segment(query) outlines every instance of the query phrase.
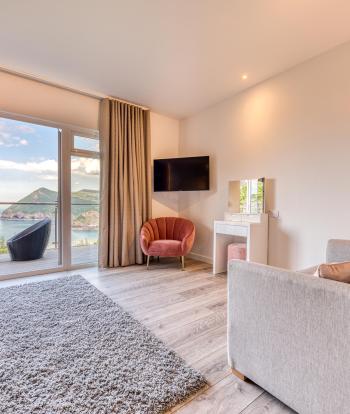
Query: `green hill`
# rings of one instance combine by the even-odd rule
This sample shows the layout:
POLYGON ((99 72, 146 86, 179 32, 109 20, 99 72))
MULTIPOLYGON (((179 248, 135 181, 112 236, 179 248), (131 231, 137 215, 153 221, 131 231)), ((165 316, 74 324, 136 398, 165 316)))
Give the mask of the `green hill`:
MULTIPOLYGON (((5 219, 40 219, 47 217, 54 219, 58 193, 57 192, 41 187, 18 201, 20 203, 29 203, 19 205, 13 204, 2 212, 0 218, 5 219)), ((72 193, 72 210, 73 226, 80 227, 89 227, 98 225, 99 198, 99 192, 95 190, 83 189, 72 193)))

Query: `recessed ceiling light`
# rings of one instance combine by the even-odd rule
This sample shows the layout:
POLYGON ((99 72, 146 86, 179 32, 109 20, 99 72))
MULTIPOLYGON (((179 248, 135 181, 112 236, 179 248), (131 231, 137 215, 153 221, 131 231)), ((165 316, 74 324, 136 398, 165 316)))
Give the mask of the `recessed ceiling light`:
POLYGON ((247 80, 248 79, 248 75, 246 74, 242 74, 241 79, 243 80, 247 80))

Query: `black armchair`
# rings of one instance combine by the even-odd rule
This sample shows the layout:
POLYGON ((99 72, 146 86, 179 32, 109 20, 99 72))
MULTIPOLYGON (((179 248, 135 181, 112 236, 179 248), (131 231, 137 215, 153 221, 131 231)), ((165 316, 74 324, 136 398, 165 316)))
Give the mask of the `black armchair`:
POLYGON ((41 259, 48 244, 51 228, 51 220, 47 218, 38 222, 12 237, 6 242, 11 256, 12 261, 23 261, 41 259))

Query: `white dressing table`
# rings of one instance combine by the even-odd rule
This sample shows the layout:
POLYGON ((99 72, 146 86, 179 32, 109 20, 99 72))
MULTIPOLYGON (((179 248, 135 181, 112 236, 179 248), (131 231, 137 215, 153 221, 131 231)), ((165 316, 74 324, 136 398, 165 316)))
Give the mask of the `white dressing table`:
POLYGON ((268 240, 268 215, 264 213, 256 215, 233 215, 230 220, 222 220, 214 221, 213 260, 213 274, 227 272, 227 247, 230 243, 237 242, 244 242, 247 246, 247 260, 264 264, 267 264, 268 240))

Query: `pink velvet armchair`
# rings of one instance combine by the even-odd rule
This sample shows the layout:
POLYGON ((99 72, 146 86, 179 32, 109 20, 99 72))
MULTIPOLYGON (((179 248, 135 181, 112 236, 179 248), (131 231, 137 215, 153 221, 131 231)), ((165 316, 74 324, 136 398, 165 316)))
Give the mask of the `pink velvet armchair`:
POLYGON ((147 256, 147 270, 149 267, 149 262, 150 256, 167 257, 181 257, 182 271, 184 268, 184 256, 191 251, 195 237, 195 227, 193 223, 187 219, 175 217, 159 217, 161 218, 151 219, 142 225, 140 237, 140 242, 143 253, 147 256))

